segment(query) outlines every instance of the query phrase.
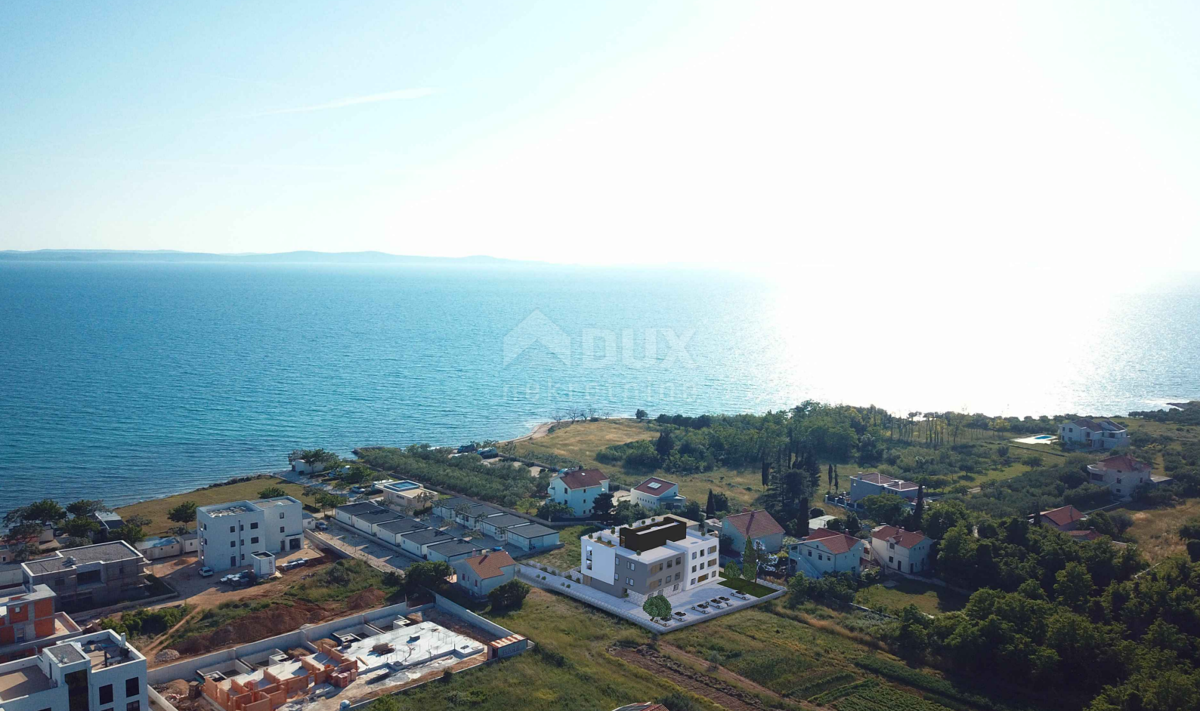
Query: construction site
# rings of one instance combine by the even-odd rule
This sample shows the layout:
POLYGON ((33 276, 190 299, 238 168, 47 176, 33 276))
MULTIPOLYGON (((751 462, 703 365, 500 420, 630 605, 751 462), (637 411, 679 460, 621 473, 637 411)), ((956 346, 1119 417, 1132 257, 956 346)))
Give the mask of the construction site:
POLYGON ((147 680, 167 702, 180 711, 328 711, 356 705, 442 676, 448 670, 454 674, 526 650, 527 640, 439 596, 432 602, 410 609, 404 603, 317 625, 308 625, 287 634, 152 669, 147 680))

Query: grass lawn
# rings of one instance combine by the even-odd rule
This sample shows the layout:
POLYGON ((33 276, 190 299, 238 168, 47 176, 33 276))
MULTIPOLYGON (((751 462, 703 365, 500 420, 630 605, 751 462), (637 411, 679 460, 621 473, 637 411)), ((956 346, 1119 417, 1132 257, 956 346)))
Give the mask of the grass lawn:
POLYGON ((723 578, 719 585, 759 598, 775 592, 775 590, 759 583, 738 578, 731 579, 727 578, 723 578))
POLYGON ((272 477, 257 479, 246 482, 218 485, 188 493, 152 500, 118 508, 116 512, 126 519, 134 515, 141 515, 150 519, 152 524, 143 530, 148 537, 168 533, 169 529, 178 525, 167 518, 168 511, 186 501, 193 501, 199 506, 242 500, 251 500, 259 498, 258 492, 268 487, 279 487, 288 494, 307 504, 315 504, 311 497, 302 496, 303 486, 272 477))
POLYGON ((1116 509, 1110 513, 1122 512, 1131 516, 1134 522, 1126 535, 1138 544, 1138 548, 1152 565, 1170 556, 1185 554, 1186 550, 1184 542, 1178 535, 1179 526, 1187 519, 1200 514, 1200 499, 1188 499, 1183 504, 1162 508, 1144 508, 1133 506, 1116 509))
POLYGON ((584 421, 561 425, 545 437, 520 442, 515 445, 515 452, 520 456, 537 459, 539 453, 547 452, 578 461, 588 468, 598 468, 607 471, 611 468, 597 462, 594 458, 597 452, 611 445, 621 444, 637 440, 657 438, 658 433, 645 424, 632 419, 606 419, 595 422, 584 421))
POLYGON ((859 590, 855 599, 857 604, 878 609, 881 605, 891 610, 898 610, 914 603, 921 611, 932 615, 959 610, 965 606, 967 598, 958 593, 934 585, 907 579, 900 579, 891 589, 880 583, 859 590))
POLYGON ((581 545, 580 538, 584 535, 600 529, 598 526, 587 524, 559 529, 559 539, 564 547, 530 558, 531 562, 547 565, 560 571, 565 572, 581 563, 581 545))
MULTIPOLYGON (((634 702, 654 700, 676 690, 674 686, 607 653, 607 649, 618 641, 634 645, 650 642, 650 633, 568 598, 533 589, 519 611, 490 616, 498 623, 536 642, 537 649, 490 666, 473 668, 445 683, 428 684, 399 696, 403 708, 418 708, 429 711, 466 707, 558 711, 562 709, 611 709, 634 702)), ((716 711, 716 707, 703 700, 696 700, 698 708, 716 711)))

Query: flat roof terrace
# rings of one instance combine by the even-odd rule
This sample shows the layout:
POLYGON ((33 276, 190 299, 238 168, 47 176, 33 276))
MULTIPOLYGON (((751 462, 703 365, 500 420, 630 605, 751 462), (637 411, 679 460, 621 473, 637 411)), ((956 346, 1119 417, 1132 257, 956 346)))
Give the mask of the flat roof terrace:
POLYGON ((34 658, 28 658, 0 666, 0 702, 10 701, 43 691, 51 688, 50 680, 38 666, 34 658), (10 666, 14 668, 6 670, 10 666))

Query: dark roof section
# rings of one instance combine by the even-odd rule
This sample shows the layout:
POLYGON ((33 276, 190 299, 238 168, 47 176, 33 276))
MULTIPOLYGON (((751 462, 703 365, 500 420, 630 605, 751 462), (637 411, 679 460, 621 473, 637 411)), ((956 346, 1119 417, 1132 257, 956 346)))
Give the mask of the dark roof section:
POLYGON ((927 538, 921 531, 908 531, 900 527, 888 525, 882 525, 872 531, 872 537, 878 540, 889 541, 906 549, 918 544, 927 538))
POLYGON ((355 517, 360 517, 365 514, 385 511, 388 510, 372 502, 360 502, 336 507, 336 511, 355 517))
POLYGON ((482 550, 480 546, 469 541, 458 539, 454 539, 449 541, 434 544, 429 546, 430 550, 435 551, 444 556, 451 557, 480 550, 482 550))
POLYGON ((404 518, 401 514, 386 509, 381 511, 366 513, 356 516, 360 520, 370 524, 377 524, 404 518))
POLYGON ((1041 516, 1048 519, 1058 527, 1062 527, 1068 525, 1073 522, 1081 520, 1083 517, 1082 513, 1073 506, 1068 505, 1060 508, 1047 511, 1041 512, 1041 516))
POLYGON ((413 531, 429 528, 427 524, 412 518, 403 518, 386 522, 379 525, 379 529, 394 534, 404 534, 413 531))
POLYGON ((530 523, 529 519, 517 515, 504 513, 499 515, 487 517, 485 520, 487 524, 500 528, 509 528, 514 526, 518 526, 530 523))
POLYGON ((402 534, 404 539, 418 545, 425 545, 437 542, 453 540, 453 536, 438 529, 426 528, 415 530, 409 534, 402 534))
POLYGON ((24 564, 33 575, 58 572, 71 569, 79 565, 89 563, 108 563, 133 559, 145 560, 142 554, 124 541, 109 541, 109 542, 58 551, 57 555, 28 561, 24 564))
POLYGON ((529 523, 525 525, 515 526, 508 529, 508 535, 516 535, 523 538, 530 539, 552 534, 557 534, 557 530, 535 523, 529 523))
POLYGON ((635 487, 636 490, 652 496, 660 496, 665 494, 677 485, 673 482, 655 477, 650 477, 635 487), (659 484, 653 488, 652 484, 659 484))

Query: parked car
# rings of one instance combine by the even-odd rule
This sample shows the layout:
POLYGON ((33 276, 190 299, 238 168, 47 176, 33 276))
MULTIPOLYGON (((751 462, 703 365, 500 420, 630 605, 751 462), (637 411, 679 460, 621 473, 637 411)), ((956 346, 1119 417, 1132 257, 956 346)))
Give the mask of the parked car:
POLYGON ((201 577, 205 577, 205 578, 213 576, 215 573, 215 571, 209 567, 206 566, 199 569, 198 573, 201 577))
POLYGON ((323 521, 318 521, 315 525, 316 529, 323 531, 328 530, 329 527, 327 523, 323 521))

